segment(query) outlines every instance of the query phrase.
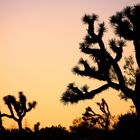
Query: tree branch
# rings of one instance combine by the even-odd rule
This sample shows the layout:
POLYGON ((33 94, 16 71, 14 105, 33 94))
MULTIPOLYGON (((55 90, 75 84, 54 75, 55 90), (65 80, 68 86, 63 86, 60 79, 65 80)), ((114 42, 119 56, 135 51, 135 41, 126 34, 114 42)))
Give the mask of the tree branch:
POLYGON ((67 89, 66 92, 64 92, 61 98, 61 101, 65 104, 69 102, 72 103, 76 103, 81 100, 88 99, 92 99, 96 94, 100 93, 105 90, 109 88, 109 85, 107 84, 103 85, 100 87, 96 89, 90 91, 89 92, 87 88, 80 89, 77 87, 76 87, 72 84, 70 84, 67 89))
POLYGON ((15 117, 11 115, 5 114, 7 113, 3 113, 2 112, 1 117, 5 117, 12 118, 16 121, 17 121, 19 120, 15 117))
POLYGON ((80 70, 79 67, 77 67, 73 68, 73 72, 82 76, 87 76, 91 78, 94 78, 105 81, 106 79, 104 75, 97 70, 96 69, 95 67, 91 68, 88 63, 88 62, 83 60, 82 58, 79 63, 83 65, 84 66, 84 70, 80 70))

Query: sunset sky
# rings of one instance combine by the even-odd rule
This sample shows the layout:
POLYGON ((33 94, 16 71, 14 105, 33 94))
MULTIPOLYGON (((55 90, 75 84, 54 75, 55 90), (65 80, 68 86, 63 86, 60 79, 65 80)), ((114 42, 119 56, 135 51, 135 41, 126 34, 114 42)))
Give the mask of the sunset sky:
MULTIPOLYGON (((108 32, 110 27, 108 23, 108 20, 110 16, 121 10, 126 6, 131 6, 138 3, 140 0, 0 0, 0 109, 4 112, 9 113, 3 101, 3 97, 9 94, 17 97, 20 90, 27 96, 28 101, 37 101, 36 109, 33 110, 25 117, 31 128, 37 122, 41 122, 41 127, 61 124, 63 126, 68 126, 72 124, 73 119, 81 116, 87 106, 89 105, 94 108, 96 108, 96 102, 100 100, 103 96, 107 100, 112 114, 115 113, 119 114, 129 109, 131 102, 120 101, 116 91, 108 90, 103 94, 97 95, 94 100, 82 101, 77 104, 65 106, 60 100, 62 94, 66 89, 68 84, 72 82, 79 86, 86 84, 94 87, 101 83, 95 80, 90 81, 86 78, 81 77, 73 74, 71 70, 77 63, 80 57, 85 56, 79 52, 79 43, 83 41, 83 39, 86 34, 86 26, 82 23, 81 19, 85 13, 90 14, 95 13, 100 16, 100 22, 105 21, 108 27, 108 32)), ((8 119, 4 121, 5 126, 10 127, 15 122, 8 119)), ((112 34, 106 34, 105 39, 110 38, 112 34)))

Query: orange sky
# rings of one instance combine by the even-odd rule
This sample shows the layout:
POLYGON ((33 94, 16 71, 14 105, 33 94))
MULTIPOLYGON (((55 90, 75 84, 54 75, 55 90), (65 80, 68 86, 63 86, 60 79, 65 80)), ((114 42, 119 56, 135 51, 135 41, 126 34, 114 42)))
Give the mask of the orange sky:
MULTIPOLYGON (((110 108, 113 113, 120 113, 129 109, 130 103, 124 103, 123 101, 119 101, 117 94, 111 94, 116 91, 109 90, 103 95, 98 96, 93 100, 81 102, 78 104, 65 106, 59 101, 62 94, 66 89, 66 87, 69 83, 74 82, 79 86, 88 83, 92 86, 97 86, 98 82, 89 80, 73 74, 71 70, 77 63, 82 54, 80 52, 79 45, 86 33, 86 26, 81 21, 82 16, 86 13, 89 14, 95 13, 100 16, 100 20, 108 23, 108 18, 113 14, 128 5, 133 5, 139 2, 139 0, 88 0, 58 0, 11 0, 0 0, 0 96, 0 105, 3 112, 8 112, 2 100, 4 96, 9 94, 17 96, 19 91, 23 91, 29 101, 36 100, 38 103, 35 110, 33 110, 28 114, 26 118, 31 128, 36 122, 40 121, 42 126, 46 126, 62 124, 64 126, 68 126, 72 124, 72 120, 81 116, 86 106, 90 105, 94 106, 96 101, 100 101, 100 98, 104 97, 109 103, 110 108)), ((6 120, 4 125, 9 126, 9 121, 6 120)), ((105 37, 109 39, 109 36, 105 37)))

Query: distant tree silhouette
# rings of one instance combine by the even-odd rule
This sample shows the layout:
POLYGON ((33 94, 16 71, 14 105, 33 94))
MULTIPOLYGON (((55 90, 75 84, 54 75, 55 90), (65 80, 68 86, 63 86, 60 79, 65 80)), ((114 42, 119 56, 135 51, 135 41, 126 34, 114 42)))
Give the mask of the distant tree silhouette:
POLYGON ((34 108, 35 108, 36 104, 36 102, 34 101, 31 103, 30 101, 27 105, 27 100, 25 96, 22 92, 19 92, 19 101, 17 101, 15 97, 11 95, 6 96, 3 98, 5 103, 7 106, 10 112, 10 114, 2 113, 1 112, 1 117, 7 117, 15 120, 18 124, 18 126, 19 130, 20 130, 24 129, 22 127, 22 121, 26 114, 26 113, 30 111, 34 108))
MULTIPOLYGON (((98 24, 97 31, 95 28, 95 22, 98 21, 98 16, 94 14, 92 15, 85 15, 82 19, 84 23, 88 25, 87 34, 85 38, 83 43, 80 44, 80 48, 81 52, 90 56, 93 61, 93 65, 86 60, 80 58, 79 64, 83 66, 83 70, 78 66, 72 69, 74 73, 83 76, 85 76, 103 81, 104 84, 96 89, 91 90, 86 86, 79 88, 72 83, 68 85, 67 90, 62 94, 61 101, 65 103, 76 103, 81 100, 90 99, 94 98, 98 94, 108 89, 108 88, 112 88, 122 92, 123 93, 123 97, 131 99, 134 104, 136 108, 137 116, 140 117, 140 74, 139 70, 134 69, 131 69, 133 64, 132 57, 127 58, 124 68, 119 65, 120 60, 122 59, 123 51, 123 47, 126 46, 126 40, 133 41, 134 46, 138 68, 139 69, 140 65, 140 22, 140 4, 138 4, 133 6, 124 8, 121 12, 118 12, 110 18, 110 22, 115 29, 115 33, 121 38, 111 39, 109 41, 109 47, 107 47, 103 41, 103 35, 106 30, 104 22, 98 24), (130 76, 133 72, 133 77, 130 82, 127 76, 130 76), (135 88, 130 87, 131 84, 135 88), (109 50, 112 52, 110 54, 109 50), (123 74, 127 74, 126 76, 123 74)), ((115 93, 110 93, 113 94, 115 93)))
POLYGON ((40 122, 37 122, 34 126, 34 131, 37 132, 39 131, 40 122))
POLYGON ((93 127, 88 121, 84 120, 81 118, 77 118, 73 120, 73 122, 72 126, 68 127, 70 128, 70 132, 75 135, 77 135, 77 134, 82 136, 83 137, 88 137, 86 136, 91 135, 93 127))
POLYGON ((91 124, 94 126, 98 125, 99 126, 102 128, 106 129, 110 129, 109 128, 111 121, 111 116, 108 105, 104 99, 103 98, 101 103, 97 102, 98 107, 99 105, 100 110, 102 113, 103 114, 95 113, 95 111, 93 111, 91 107, 87 107, 85 113, 83 113, 83 118, 84 120, 88 120, 90 123, 91 124))
POLYGON ((68 134, 69 134, 65 127, 64 127, 60 125, 56 126, 53 126, 40 129, 41 138, 42 140, 45 139, 50 140, 54 140, 59 139, 60 140, 64 140, 68 139, 68 134))
POLYGON ((139 136, 139 125, 136 114, 133 112, 127 112, 129 113, 119 116, 118 121, 114 126, 114 131, 117 139, 137 139, 139 136))
POLYGON ((74 125, 70 126, 70 132, 72 136, 74 136, 73 140, 74 139, 76 138, 76 140, 78 139, 79 140, 79 139, 82 140, 91 140, 95 139, 102 140, 107 140, 105 139, 110 140, 111 138, 111 140, 115 137, 112 134, 113 131, 108 129, 107 131, 107 129, 103 129, 92 125, 89 121, 85 120, 83 120, 82 118, 78 118, 73 120, 73 124, 74 125))

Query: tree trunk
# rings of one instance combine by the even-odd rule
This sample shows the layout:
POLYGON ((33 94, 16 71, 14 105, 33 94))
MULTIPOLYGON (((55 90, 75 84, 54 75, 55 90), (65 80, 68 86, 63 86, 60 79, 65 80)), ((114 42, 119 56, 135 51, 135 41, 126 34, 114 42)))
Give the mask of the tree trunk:
POLYGON ((138 123, 137 127, 139 131, 140 125, 140 73, 139 71, 136 75, 136 79, 135 92, 134 98, 132 100, 134 104, 136 109, 137 119, 137 125, 138 123))
POLYGON ((136 75, 136 79, 135 90, 135 94, 133 99, 132 100, 135 106, 136 110, 137 116, 139 119, 140 121, 140 74, 139 71, 136 75))
POLYGON ((140 96, 138 97, 137 95, 133 100, 134 105, 135 105, 137 117, 140 119, 140 96))
MULTIPOLYGON (((136 121, 135 119, 137 125, 135 127, 138 129, 136 130, 140 130, 140 94, 139 96, 135 96, 135 98, 133 100, 134 106, 135 104, 137 119, 136 117, 136 121)), ((140 92, 139 91, 139 93, 140 93, 140 92)), ((137 94, 137 93, 136 92, 136 94, 137 94)))
POLYGON ((2 119, 1 115, 1 111, 0 113, 0 130, 4 130, 2 119))
MULTIPOLYGON (((138 119, 140 120, 140 72, 137 72, 136 75, 136 79, 135 90, 135 94, 133 99, 132 99, 135 106, 138 119)), ((136 59, 138 66, 139 69, 140 67, 140 53, 139 55, 140 51, 140 39, 139 34, 140 28, 138 24, 138 28, 136 25, 134 30, 135 32, 135 38, 133 42, 135 50, 136 59)))
POLYGON ((134 42, 135 51, 136 59, 139 69, 140 67, 140 53, 139 55, 140 51, 140 40, 139 39, 135 39, 137 40, 134 40, 133 44, 134 42))
POLYGON ((19 131, 22 131, 23 130, 22 125, 22 120, 18 120, 18 125, 19 131))

